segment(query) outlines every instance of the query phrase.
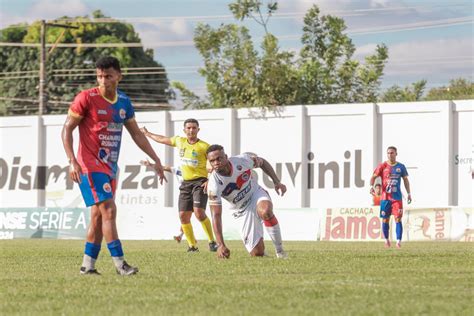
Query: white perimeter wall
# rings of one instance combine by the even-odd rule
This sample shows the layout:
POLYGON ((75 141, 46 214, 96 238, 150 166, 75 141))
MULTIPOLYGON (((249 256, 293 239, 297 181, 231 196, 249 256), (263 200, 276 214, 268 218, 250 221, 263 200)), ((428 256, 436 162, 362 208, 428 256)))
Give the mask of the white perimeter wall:
MULTIPOLYGON (((289 189, 284 198, 277 197, 271 187, 271 181, 258 170, 259 182, 270 189, 276 208, 370 206, 369 180, 376 164, 386 159, 386 147, 392 145, 398 148, 398 160, 407 166, 414 200, 413 207, 445 206, 449 205, 471 207, 473 203, 474 100, 452 102, 446 101, 433 102, 296 106, 282 108, 279 114, 267 114, 265 118, 258 117, 259 111, 223 109, 216 110, 151 112, 137 114, 137 121, 155 133, 169 135, 182 135, 183 120, 191 117, 199 119, 201 127, 200 138, 210 143, 222 144, 230 156, 248 150, 268 159, 289 189)), ((65 115, 38 117, 0 117, 0 207, 28 207, 41 206, 84 207, 78 186, 66 187, 67 160, 61 142, 60 133, 65 115), (37 166, 46 166, 48 181, 45 190, 38 190, 37 180, 37 166)), ((121 172, 116 201, 120 209, 127 209, 128 213, 177 207, 177 187, 173 178, 164 187, 157 186, 154 173, 138 165, 145 156, 135 145, 125 130, 119 162, 121 172)), ((178 161, 177 150, 155 143, 154 147, 164 164, 175 165, 178 161)), ((75 133, 75 143, 77 147, 79 135, 75 133)))

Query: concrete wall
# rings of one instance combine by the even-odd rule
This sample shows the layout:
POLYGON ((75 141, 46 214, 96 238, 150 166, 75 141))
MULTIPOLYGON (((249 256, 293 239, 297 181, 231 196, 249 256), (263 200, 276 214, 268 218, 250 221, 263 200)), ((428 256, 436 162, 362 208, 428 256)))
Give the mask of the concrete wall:
MULTIPOLYGON (((404 103, 320 105, 283 107, 277 114, 269 113, 262 119, 257 109, 231 109, 137 113, 137 121, 154 133, 169 135, 182 135, 182 125, 185 118, 193 117, 199 120, 201 127, 200 138, 210 143, 222 144, 230 156, 247 151, 255 152, 270 161, 289 189, 284 198, 277 197, 271 187, 271 181, 258 170, 259 181, 269 188, 277 208, 336 207, 370 205, 369 180, 375 165, 385 159, 386 147, 392 145, 398 147, 398 160, 407 166, 412 189, 414 207, 449 206, 473 206, 474 100, 451 101, 404 103)), ((38 206, 83 207, 83 203, 78 187, 66 181, 67 162, 60 137, 60 133, 65 116, 0 117, 0 207, 31 207, 38 206)), ((116 200, 119 207, 131 210, 177 207, 177 187, 173 177, 164 187, 156 185, 154 173, 139 165, 139 160, 147 157, 135 145, 125 130, 119 162, 121 171, 116 200)), ((155 143, 154 147, 164 164, 173 165, 177 163, 177 150, 155 143)), ((79 142, 75 134, 75 146, 79 142)))

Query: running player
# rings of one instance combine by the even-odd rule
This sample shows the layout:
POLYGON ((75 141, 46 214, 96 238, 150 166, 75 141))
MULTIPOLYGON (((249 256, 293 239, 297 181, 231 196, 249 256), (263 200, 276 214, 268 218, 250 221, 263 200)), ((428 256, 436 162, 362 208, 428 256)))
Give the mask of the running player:
POLYGON ((408 204, 410 204, 412 200, 408 175, 406 168, 402 163, 396 161, 397 151, 396 147, 391 146, 387 148, 387 156, 388 160, 378 165, 373 174, 370 181, 371 188, 370 193, 373 195, 375 191, 373 186, 377 177, 381 177, 382 181, 382 196, 380 204, 380 216, 382 219, 382 228, 385 240, 385 245, 387 248, 391 246, 389 235, 389 226, 390 216, 393 215, 396 223, 396 228, 397 248, 401 248, 401 243, 403 231, 402 223, 403 209, 402 193, 400 184, 402 179, 408 195, 407 200, 408 204))
POLYGON ((95 264, 101 248, 101 243, 104 236, 118 274, 125 275, 130 275, 138 272, 138 268, 131 266, 125 261, 121 243, 117 233, 116 220, 117 209, 114 200, 117 178, 117 164, 121 142, 123 126, 126 127, 135 143, 142 150, 155 161, 154 168, 158 175, 161 185, 165 178, 160 160, 147 140, 140 131, 134 117, 134 110, 129 98, 117 88, 119 82, 122 78, 119 61, 113 57, 103 57, 96 62, 96 75, 99 86, 79 93, 76 97, 69 109, 68 115, 62 131, 62 139, 65 151, 69 161, 69 174, 72 180, 78 183, 86 205, 91 207, 91 221, 88 230, 82 266, 80 270, 80 274, 99 274, 95 268, 95 264), (76 158, 73 148, 73 130, 79 126, 79 150, 76 158))
POLYGON ((265 256, 265 250, 263 238, 263 227, 264 225, 275 247, 277 258, 288 258, 283 248, 280 226, 273 212, 273 206, 269 193, 259 185, 252 174, 252 168, 260 168, 272 179, 277 193, 283 196, 287 189, 285 185, 281 183, 272 166, 264 159, 250 153, 228 158, 221 145, 211 145, 207 151, 207 158, 213 169, 208 186, 209 202, 213 216, 213 224, 218 246, 217 254, 219 258, 229 258, 230 252, 224 242, 222 230, 222 206, 221 197, 229 202, 234 210, 233 216, 241 223, 241 237, 246 248, 251 256, 265 256))

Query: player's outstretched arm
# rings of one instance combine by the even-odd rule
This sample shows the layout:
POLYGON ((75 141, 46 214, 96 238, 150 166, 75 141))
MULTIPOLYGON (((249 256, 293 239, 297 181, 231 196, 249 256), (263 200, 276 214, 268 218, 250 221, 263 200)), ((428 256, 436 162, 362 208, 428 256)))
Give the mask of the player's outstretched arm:
POLYGON ((74 129, 78 126, 82 119, 82 117, 76 116, 78 117, 68 115, 64 124, 61 135, 62 140, 65 151, 68 158, 69 166, 69 175, 71 179, 75 182, 80 183, 80 176, 82 172, 81 166, 79 164, 76 159, 73 148, 73 133, 74 129))
POLYGON ((140 129, 140 130, 145 136, 150 138, 159 143, 167 145, 172 146, 171 139, 169 137, 152 133, 148 131, 146 127, 145 126, 141 128, 140 129))
POLYGON ((145 135, 141 132, 134 118, 125 121, 125 126, 129 132, 132 138, 139 148, 147 154, 155 163, 153 167, 157 173, 159 178, 160 184, 163 184, 163 180, 167 182, 161 162, 160 158, 156 154, 145 135))
POLYGON ((217 254, 218 258, 229 258, 230 256, 230 251, 226 246, 224 242, 222 228, 222 205, 218 204, 210 204, 210 207, 213 220, 212 220, 214 231, 218 245, 217 254))
MULTIPOLYGON (((154 166, 153 162, 152 164, 148 159, 144 160, 141 160, 140 163, 141 165, 149 167, 147 166, 149 166, 153 168, 154 166)), ((162 166, 164 171, 166 172, 173 173, 172 168, 172 167, 164 165, 165 166, 162 166)))
POLYGON ((259 157, 254 157, 254 161, 258 162, 254 165, 256 166, 260 166, 260 167, 264 173, 265 172, 272 180, 274 184, 275 190, 277 194, 282 196, 286 193, 287 189, 285 185, 281 183, 273 168, 269 162, 263 158, 259 157))

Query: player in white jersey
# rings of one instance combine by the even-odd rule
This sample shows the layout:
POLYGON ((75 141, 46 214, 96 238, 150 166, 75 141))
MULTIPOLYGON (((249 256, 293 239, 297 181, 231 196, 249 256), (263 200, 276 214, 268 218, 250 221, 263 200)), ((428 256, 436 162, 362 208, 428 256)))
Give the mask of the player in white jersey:
POLYGON ((251 256, 265 256, 263 227, 264 225, 275 247, 277 258, 286 258, 287 254, 283 250, 280 226, 273 212, 273 205, 269 194, 257 182, 252 173, 252 168, 260 168, 272 179, 277 193, 283 196, 287 189, 285 185, 281 183, 272 166, 264 159, 253 154, 248 153, 228 158, 221 145, 211 145, 207 151, 207 157, 213 171, 209 178, 208 187, 208 198, 213 217, 214 230, 218 244, 217 255, 221 258, 229 258, 230 252, 224 242, 222 230, 222 197, 231 204, 234 218, 241 223, 241 235, 244 245, 251 256))

